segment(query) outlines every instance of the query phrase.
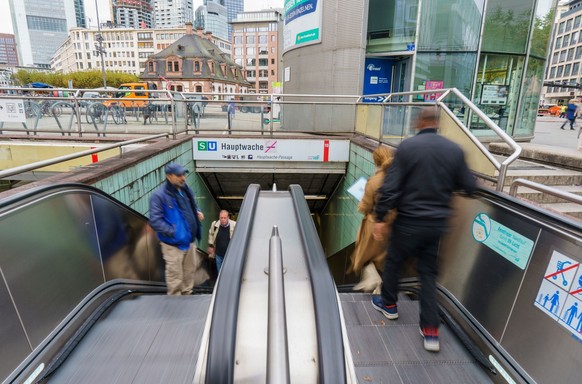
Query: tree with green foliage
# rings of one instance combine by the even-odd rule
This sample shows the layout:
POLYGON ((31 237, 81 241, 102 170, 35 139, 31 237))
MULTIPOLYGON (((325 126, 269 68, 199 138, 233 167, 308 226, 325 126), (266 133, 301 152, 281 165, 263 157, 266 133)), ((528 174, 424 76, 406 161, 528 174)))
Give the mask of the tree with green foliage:
MULTIPOLYGON (((20 70, 13 75, 15 79, 22 87, 33 82, 40 82, 48 84, 58 88, 68 88, 68 81, 72 79, 73 88, 86 89, 90 89, 103 87, 103 83, 102 72, 98 70, 92 70, 72 72, 65 74, 58 72, 46 72, 38 71, 20 70)), ((106 74, 107 86, 116 87, 123 83, 136 82, 140 81, 138 76, 121 72, 107 71, 106 74)))

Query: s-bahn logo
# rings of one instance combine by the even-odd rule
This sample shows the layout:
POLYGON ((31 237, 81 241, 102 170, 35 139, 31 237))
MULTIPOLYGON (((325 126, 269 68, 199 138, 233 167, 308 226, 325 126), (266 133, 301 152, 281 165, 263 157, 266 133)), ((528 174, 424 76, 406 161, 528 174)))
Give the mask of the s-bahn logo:
POLYGON ((217 151, 218 147, 217 142, 215 141, 198 141, 197 144, 198 151, 217 151))

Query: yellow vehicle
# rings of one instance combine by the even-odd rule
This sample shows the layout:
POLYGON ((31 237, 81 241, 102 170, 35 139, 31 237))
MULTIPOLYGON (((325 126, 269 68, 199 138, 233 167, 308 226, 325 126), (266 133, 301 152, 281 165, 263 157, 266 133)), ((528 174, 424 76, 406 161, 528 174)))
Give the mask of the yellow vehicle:
POLYGON ((105 101, 103 104, 109 107, 114 104, 126 107, 126 108, 137 107, 143 107, 148 105, 150 97, 154 95, 146 90, 156 90, 157 88, 156 84, 151 82, 137 82, 135 83, 125 83, 120 85, 114 96, 114 99, 105 101))

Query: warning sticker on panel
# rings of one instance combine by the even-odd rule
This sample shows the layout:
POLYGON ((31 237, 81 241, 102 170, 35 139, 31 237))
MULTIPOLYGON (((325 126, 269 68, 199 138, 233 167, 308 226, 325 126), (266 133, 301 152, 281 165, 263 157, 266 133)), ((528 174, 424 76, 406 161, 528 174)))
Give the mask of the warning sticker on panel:
POLYGON ((546 271, 535 301, 534 305, 556 320, 561 325, 581 340, 582 340, 582 269, 579 262, 559 252, 554 251, 546 271))
POLYGON ((473 238, 478 242, 482 243, 508 260, 523 270, 525 269, 533 248, 534 244, 532 240, 492 219, 485 213, 479 213, 474 219, 472 229, 473 238))

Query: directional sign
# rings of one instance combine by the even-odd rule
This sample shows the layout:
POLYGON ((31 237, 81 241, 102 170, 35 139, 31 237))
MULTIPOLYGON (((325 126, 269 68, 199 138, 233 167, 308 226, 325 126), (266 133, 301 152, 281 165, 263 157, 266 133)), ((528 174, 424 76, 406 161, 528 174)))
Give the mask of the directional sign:
POLYGON ((367 96, 362 99, 363 102, 374 103, 379 103, 388 102, 389 100, 389 96, 367 96))

